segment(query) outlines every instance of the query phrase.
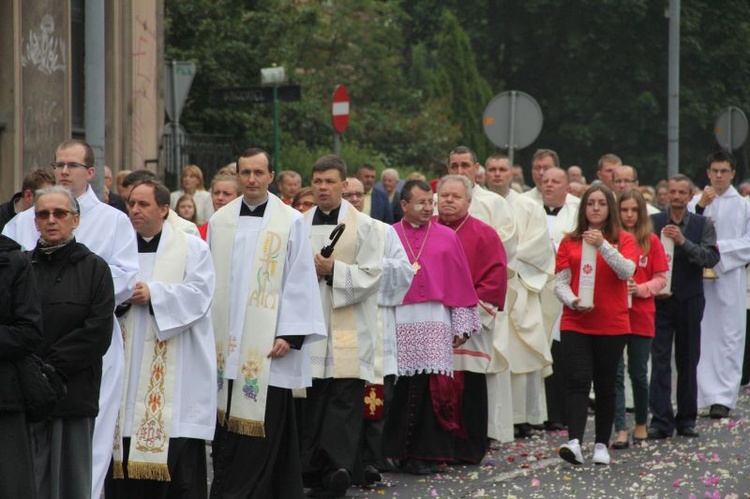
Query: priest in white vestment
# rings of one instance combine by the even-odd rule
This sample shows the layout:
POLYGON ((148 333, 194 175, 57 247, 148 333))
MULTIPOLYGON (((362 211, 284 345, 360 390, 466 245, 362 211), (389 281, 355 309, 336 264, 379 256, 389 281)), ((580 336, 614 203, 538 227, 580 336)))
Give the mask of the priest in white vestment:
MULTIPOLYGON (((109 264, 113 279, 116 304, 121 304, 133 295, 138 267, 138 259, 135 233, 126 215, 120 211, 100 201, 89 185, 95 174, 94 153, 89 145, 79 140, 69 140, 60 144, 55 153, 55 176, 57 184, 70 189, 79 204, 80 212, 80 223, 75 232, 76 241, 85 245, 109 264)), ((95 422, 93 438, 93 472, 92 497, 97 498, 101 495, 105 477, 111 460, 112 446, 123 380, 124 358, 122 338, 118 322, 114 321, 111 344, 103 359, 101 388, 99 398, 99 413, 95 422)), ((34 249, 39 235, 34 222, 34 210, 25 210, 12 219, 3 230, 3 234, 13 239, 27 250, 34 249)))
POLYGON ((377 317, 378 295, 381 281, 385 241, 383 235, 371 218, 359 212, 341 197, 347 184, 346 164, 334 154, 319 158, 312 169, 312 189, 318 206, 304 214, 309 230, 324 315, 328 332, 328 340, 314 345, 312 353, 313 383, 304 402, 303 424, 301 448, 305 485, 314 488, 317 494, 344 495, 351 484, 362 424, 364 384, 379 382, 374 372, 375 352, 378 334, 377 317), (327 256, 320 250, 332 243, 331 236, 337 225, 342 223, 346 224, 331 254, 327 256))
POLYGON ((512 171, 508 156, 496 155, 488 158, 485 165, 490 189, 504 197, 511 207, 517 229, 518 241, 516 257, 507 264, 516 274, 508 283, 509 335, 509 360, 511 375, 513 418, 517 436, 528 436, 531 432, 530 425, 537 425, 546 421, 547 411, 544 389, 544 377, 551 374, 552 357, 550 349, 549 332, 544 323, 542 310, 541 295, 546 285, 554 276, 555 251, 550 239, 545 213, 539 203, 511 189, 512 171))
MULTIPOLYGON (((142 169, 132 172, 125 177, 122 182, 122 195, 127 205, 129 195, 133 188, 139 183, 147 180, 158 181, 158 176, 149 170, 142 169)), ((167 218, 167 222, 179 230, 188 234, 200 237, 200 233, 196 224, 180 217, 175 211, 170 208, 169 213, 167 218)))
POLYGON ((134 295, 128 300, 129 308, 120 318, 125 345, 125 373, 124 394, 120 408, 118 430, 114 445, 114 476, 106 478, 105 495, 109 497, 180 497, 187 493, 194 497, 205 497, 207 479, 204 441, 213 439, 216 417, 216 358, 210 310, 215 280, 213 261, 207 244, 200 239, 175 229, 166 220, 169 210, 169 190, 158 182, 146 181, 135 186, 129 196, 129 214, 137 235, 140 265, 134 295))
MULTIPOLYGON (((411 284, 414 274, 400 239, 392 226, 374 219, 376 229, 382 232, 385 240, 381 283, 378 295, 377 338, 375 348, 374 366, 377 383, 367 385, 365 389, 365 412, 360 443, 360 462, 355 468, 354 483, 362 482, 366 487, 382 480, 381 471, 391 470, 383 454, 383 429, 392 396, 394 382, 398 371, 395 314, 396 306, 400 305, 411 284)), ((355 177, 348 177, 342 197, 361 213, 364 207, 364 187, 361 181, 355 177)))
MULTIPOLYGON (((565 360, 560 353, 560 322, 562 311, 562 305, 554 295, 554 279, 550 279, 541 294, 541 300, 545 327, 549 334, 553 364, 553 374, 545 378, 545 391, 547 407, 547 420, 544 427, 548 430, 560 430, 564 427, 565 415, 565 360)), ((546 213, 549 236, 556 252, 563 238, 575 228, 579 211, 580 199, 569 194, 569 184, 567 174, 562 168, 553 167, 546 170, 542 177, 543 206, 546 213)))
POLYGON ((304 498, 297 427, 292 391, 311 386, 310 352, 316 341, 325 338, 325 329, 308 235, 301 215, 267 190, 274 177, 270 155, 262 149, 250 148, 238 158, 238 174, 243 194, 215 212, 209 221, 208 238, 214 261, 217 282, 212 312, 217 347, 219 425, 213 443, 214 477, 211 494, 217 498, 231 497, 256 498, 277 497, 304 498))
POLYGON ((707 172, 710 184, 689 203, 689 209, 712 220, 717 231, 717 243, 721 258, 714 269, 717 279, 703 281, 706 304, 701 325, 701 348, 697 374, 698 384, 698 407, 710 407, 710 416, 717 419, 728 416, 730 410, 735 408, 740 386, 745 341, 746 319, 744 300, 746 285, 745 267, 750 261, 750 202, 741 196, 731 184, 735 174, 734 158, 730 154, 720 151, 709 155, 707 172))

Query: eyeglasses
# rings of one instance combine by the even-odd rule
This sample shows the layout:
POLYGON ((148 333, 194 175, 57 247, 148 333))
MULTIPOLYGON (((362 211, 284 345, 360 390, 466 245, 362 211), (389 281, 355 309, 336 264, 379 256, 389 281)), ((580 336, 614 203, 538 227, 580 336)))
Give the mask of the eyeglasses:
POLYGON ((434 207, 434 202, 431 198, 430 200, 423 201, 414 205, 414 207, 417 211, 421 211, 422 210, 426 207, 430 209, 434 207))
POLYGON ((56 220, 61 220, 65 218, 70 214, 73 214, 74 212, 67 210, 60 209, 56 209, 51 211, 49 210, 44 210, 36 211, 35 214, 36 219, 41 220, 48 220, 51 214, 56 220))
POLYGON ((294 206, 297 207, 302 207, 309 208, 315 206, 315 203, 311 201, 301 201, 303 202, 299 202, 294 206))
POLYGON ((70 169, 79 168, 89 168, 85 165, 77 162, 53 162, 50 164, 53 168, 57 169, 62 170, 66 167, 70 169))
POLYGON ((364 198, 365 196, 364 192, 351 192, 347 193, 343 193, 342 197, 347 200, 351 198, 364 198))
POLYGON ((710 167, 709 172, 714 175, 728 175, 733 171, 730 169, 715 169, 711 168, 710 167))

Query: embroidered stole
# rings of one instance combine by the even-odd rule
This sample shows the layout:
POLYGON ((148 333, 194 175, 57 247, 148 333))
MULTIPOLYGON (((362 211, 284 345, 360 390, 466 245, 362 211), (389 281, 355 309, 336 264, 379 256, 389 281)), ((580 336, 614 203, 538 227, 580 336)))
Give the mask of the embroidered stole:
MULTIPOLYGON (((138 382, 127 470, 129 478, 167 481, 171 480, 167 465, 174 386, 177 368, 177 337, 164 341, 157 340, 154 328, 155 321, 150 315, 147 319, 147 327, 138 380, 129 379, 130 370, 125 366, 124 382, 114 448, 114 478, 123 478, 123 455, 121 446, 128 386, 130 382, 138 382)), ((151 281, 172 284, 183 283, 187 254, 187 241, 184 233, 172 228, 165 248, 156 256, 151 281)), ((132 358, 134 315, 132 307, 121 319, 126 360, 132 358)))
MULTIPOLYGON (((360 364, 359 345, 356 321, 355 305, 350 303, 354 302, 353 289, 353 285, 348 269, 347 274, 344 278, 347 289, 348 306, 332 307, 330 318, 330 333, 331 351, 333 359, 333 378, 353 378, 358 379, 362 377, 360 364)), ((334 249, 333 258, 346 264, 355 264, 358 232, 358 211, 350 205, 342 222, 347 226, 334 249)), ((333 230, 333 226, 325 226, 329 231, 333 230)), ((319 348, 323 347, 326 343, 320 342, 319 348)), ((328 351, 321 355, 328 358, 328 351)), ((329 243, 327 235, 324 245, 329 243)), ((325 289, 321 292, 332 292, 325 289)), ((320 248, 314 249, 317 253, 320 248)), ((338 276, 337 281, 342 277, 338 276)))
POLYGON ((248 436, 265 437, 264 422, 271 361, 267 356, 274 345, 282 280, 286 259, 288 240, 294 211, 274 196, 269 195, 270 218, 264 228, 260 231, 250 271, 251 275, 241 338, 238 345, 229 339, 231 273, 242 269, 232 269, 232 253, 236 235, 240 198, 215 214, 211 223, 211 247, 218 283, 212 306, 212 313, 217 344, 218 391, 218 415, 220 424, 227 424, 230 431, 248 436), (224 367, 226 358, 235 348, 239 348, 239 358, 242 363, 232 387, 232 403, 228 422, 226 415, 228 400, 228 385, 225 381, 224 367))

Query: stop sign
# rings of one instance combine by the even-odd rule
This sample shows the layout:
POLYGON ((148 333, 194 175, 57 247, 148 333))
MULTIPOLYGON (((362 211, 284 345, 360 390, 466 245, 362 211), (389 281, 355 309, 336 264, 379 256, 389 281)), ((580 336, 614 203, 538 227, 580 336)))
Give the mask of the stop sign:
POLYGON ((337 85, 333 93, 332 106, 332 121, 335 131, 339 133, 343 133, 347 127, 349 122, 349 113, 350 99, 348 91, 343 85, 337 85))

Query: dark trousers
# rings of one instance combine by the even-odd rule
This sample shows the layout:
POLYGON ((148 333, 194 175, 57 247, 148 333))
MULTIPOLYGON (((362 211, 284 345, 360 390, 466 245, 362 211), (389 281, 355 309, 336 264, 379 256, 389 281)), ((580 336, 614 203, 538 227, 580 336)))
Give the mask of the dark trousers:
POLYGON ((314 379, 312 385, 307 391, 307 397, 303 403, 303 413, 301 419, 304 427, 300 444, 304 486, 311 487, 319 487, 327 474, 341 468, 353 473, 358 450, 364 410, 364 379, 314 379))
POLYGON ((552 341, 551 352, 553 363, 553 374, 545 378, 545 388, 547 408, 547 421, 550 423, 556 423, 567 424, 566 419, 566 407, 565 403, 566 395, 566 383, 565 364, 560 341, 552 341))
MULTIPOLYGON (((143 499, 205 499, 207 495, 207 488, 206 449, 204 440, 185 438, 170 438, 167 460, 168 469, 170 474, 171 481, 162 481, 128 478, 126 464, 124 467, 125 479, 112 479, 112 465, 105 479, 105 498, 110 499, 128 499, 137 497, 143 499)), ((130 438, 123 438, 123 459, 128 462, 130 448, 130 438)))
POLYGON ((33 464, 31 454, 29 437, 27 433, 26 418, 23 412, 0 412, 0 457, 0 498, 17 498, 33 496, 34 485, 33 472, 33 464))
MULTIPOLYGON (((474 464, 479 464, 487 452, 488 414, 488 406, 486 374, 466 371, 461 373, 464 379, 464 386, 461 404, 461 415, 463 431, 454 436, 454 457, 456 462, 462 462, 474 464)), ((454 376, 459 375, 454 372, 454 376)))
POLYGON ((382 418, 378 420, 370 420, 364 419, 361 432, 360 449, 361 458, 357 462, 362 466, 371 465, 380 470, 387 469, 383 449, 383 435, 386 418, 392 402, 395 379, 395 375, 389 375, 384 378, 384 401, 382 418))
MULTIPOLYGON (((648 362, 651 350, 652 337, 630 334, 627 339, 628 371, 632 385, 635 413, 635 424, 640 425, 646 425, 648 416, 649 393, 648 362)), ((615 431, 626 431, 626 403, 624 361, 622 357, 618 367, 616 387, 616 400, 615 431)))
MULTIPOLYGON (((291 390, 269 386, 267 393, 266 411, 264 423, 265 437, 255 437, 243 435, 228 431, 226 426, 217 425, 215 437, 212 445, 214 474, 210 495, 212 499, 244 499, 287 498, 292 499, 304 497, 294 405, 291 390)), ((231 415, 231 399, 228 412, 231 415)))
POLYGON ((700 358, 701 324, 705 302, 704 296, 698 296, 680 303, 674 298, 657 301, 656 324, 656 332, 652 345, 652 368, 649 403, 652 414, 650 426, 670 434, 676 429, 681 430, 688 427, 694 427, 697 415, 697 366, 700 358), (675 351, 675 358, 677 373, 677 414, 675 415, 671 400, 671 360, 673 342, 675 351))
POLYGON ((584 334, 572 331, 561 331, 562 353, 566 360, 567 376, 566 401, 566 417, 570 439, 577 439, 583 441, 588 411, 589 395, 593 379, 596 400, 595 433, 595 442, 608 445, 614 419, 615 407, 615 385, 618 366, 628 334, 608 335, 584 334))

